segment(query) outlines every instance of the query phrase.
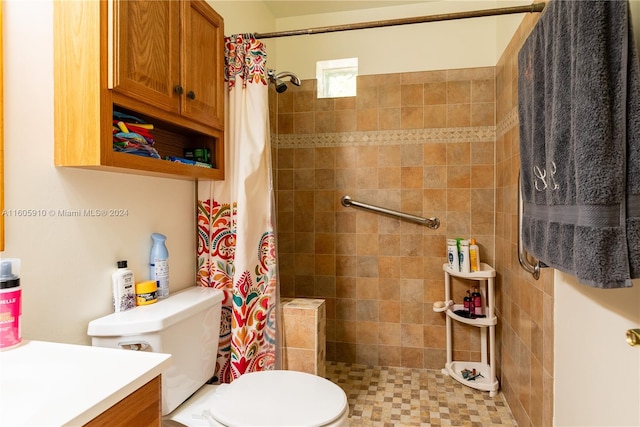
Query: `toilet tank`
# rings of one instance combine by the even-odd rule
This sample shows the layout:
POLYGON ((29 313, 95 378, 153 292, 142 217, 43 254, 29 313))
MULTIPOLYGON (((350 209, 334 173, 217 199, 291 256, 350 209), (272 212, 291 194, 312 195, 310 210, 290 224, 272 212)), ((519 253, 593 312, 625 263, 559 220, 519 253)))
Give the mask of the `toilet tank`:
POLYGON ((88 326, 88 335, 92 337, 92 345, 97 346, 172 354, 172 366, 162 373, 162 415, 170 413, 211 378, 215 372, 220 326, 221 308, 223 293, 217 289, 197 286, 177 292, 154 304, 136 307, 127 311, 114 313, 90 322, 88 326))

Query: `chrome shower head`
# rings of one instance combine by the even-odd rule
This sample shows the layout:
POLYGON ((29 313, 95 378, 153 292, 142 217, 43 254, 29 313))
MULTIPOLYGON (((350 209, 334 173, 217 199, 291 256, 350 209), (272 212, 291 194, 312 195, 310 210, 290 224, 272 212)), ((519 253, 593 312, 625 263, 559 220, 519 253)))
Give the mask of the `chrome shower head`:
POLYGON ((277 79, 281 79, 285 77, 289 77, 291 82, 292 83, 297 86, 301 86, 301 82, 299 78, 294 74, 290 72, 286 71, 279 73, 274 77, 277 79))
POLYGON ((286 91, 287 90, 287 86, 286 83, 278 79, 276 79, 275 84, 275 89, 277 93, 282 93, 286 91))
POLYGON ((270 83, 274 83, 275 87, 277 93, 282 93, 286 91, 288 86, 282 79, 288 77, 291 83, 297 86, 301 86, 301 81, 296 75, 292 73, 287 71, 276 74, 275 70, 269 69, 267 74, 269 79, 270 83))

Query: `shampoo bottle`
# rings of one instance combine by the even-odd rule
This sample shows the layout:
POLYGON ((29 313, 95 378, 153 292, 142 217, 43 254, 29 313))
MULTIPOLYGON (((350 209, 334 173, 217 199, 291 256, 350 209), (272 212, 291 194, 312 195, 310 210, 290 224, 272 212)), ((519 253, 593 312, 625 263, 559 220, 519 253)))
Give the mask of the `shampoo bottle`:
POLYGON ((17 346, 22 342, 21 333, 21 290, 19 274, 20 259, 3 259, 0 264, 0 350, 6 350, 17 346))
POLYGON ((460 270, 463 273, 470 273, 469 249, 469 240, 460 240, 460 270))
POLYGON ((481 271, 480 265, 480 261, 479 248, 474 238, 472 238, 471 243, 469 247, 470 271, 473 272, 477 272, 481 271))
POLYGON ((155 281, 157 284, 157 297, 160 299, 165 298, 169 296, 169 271, 168 258, 169 256, 167 248, 165 244, 166 236, 158 233, 153 233, 151 236, 153 242, 150 255, 150 279, 155 281))
POLYGON ((116 262, 118 269, 112 274, 112 287, 114 311, 117 312, 125 311, 135 307, 136 305, 135 284, 133 272, 127 268, 128 266, 126 260, 116 262))
POLYGON ((457 241, 454 239, 447 239, 447 248, 448 266, 455 272, 459 272, 460 270, 459 258, 457 245, 457 241))

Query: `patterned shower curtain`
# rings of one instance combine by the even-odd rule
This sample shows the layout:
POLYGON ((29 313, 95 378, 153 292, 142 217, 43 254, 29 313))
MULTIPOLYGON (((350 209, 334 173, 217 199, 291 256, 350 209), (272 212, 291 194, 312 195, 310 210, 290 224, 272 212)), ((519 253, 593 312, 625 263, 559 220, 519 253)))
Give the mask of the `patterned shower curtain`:
POLYGON ((224 293, 221 329, 216 371, 218 382, 230 382, 244 373, 275 369, 278 362, 276 355, 277 330, 276 326, 278 289, 274 225, 275 221, 268 116, 268 80, 265 67, 266 55, 264 44, 247 34, 240 34, 225 38, 225 77, 227 84, 226 161, 225 165, 226 177, 224 182, 200 182, 198 189, 198 285, 221 289, 224 293))

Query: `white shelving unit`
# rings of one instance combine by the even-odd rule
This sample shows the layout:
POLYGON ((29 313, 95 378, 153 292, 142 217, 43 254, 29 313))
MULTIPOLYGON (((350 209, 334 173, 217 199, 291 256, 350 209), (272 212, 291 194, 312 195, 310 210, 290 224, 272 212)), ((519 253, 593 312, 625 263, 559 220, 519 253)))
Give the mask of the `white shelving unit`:
POLYGON ((442 372, 452 377, 463 384, 479 390, 488 391, 491 397, 496 396, 499 386, 496 375, 495 360, 495 328, 497 321, 495 314, 495 301, 494 288, 496 271, 490 266, 481 262, 481 272, 465 273, 453 271, 446 262, 443 266, 445 277, 445 305, 441 308, 433 307, 434 312, 446 312, 446 324, 447 362, 442 372), (453 345, 452 336, 453 320, 480 328, 481 338, 481 362, 453 361, 453 345), (463 309, 463 305, 454 303, 451 298, 451 276, 479 282, 478 286, 482 295, 484 318, 468 318, 457 315, 454 311, 463 309), (465 369, 471 370, 475 369, 483 376, 470 380, 465 379, 461 372, 465 369))

